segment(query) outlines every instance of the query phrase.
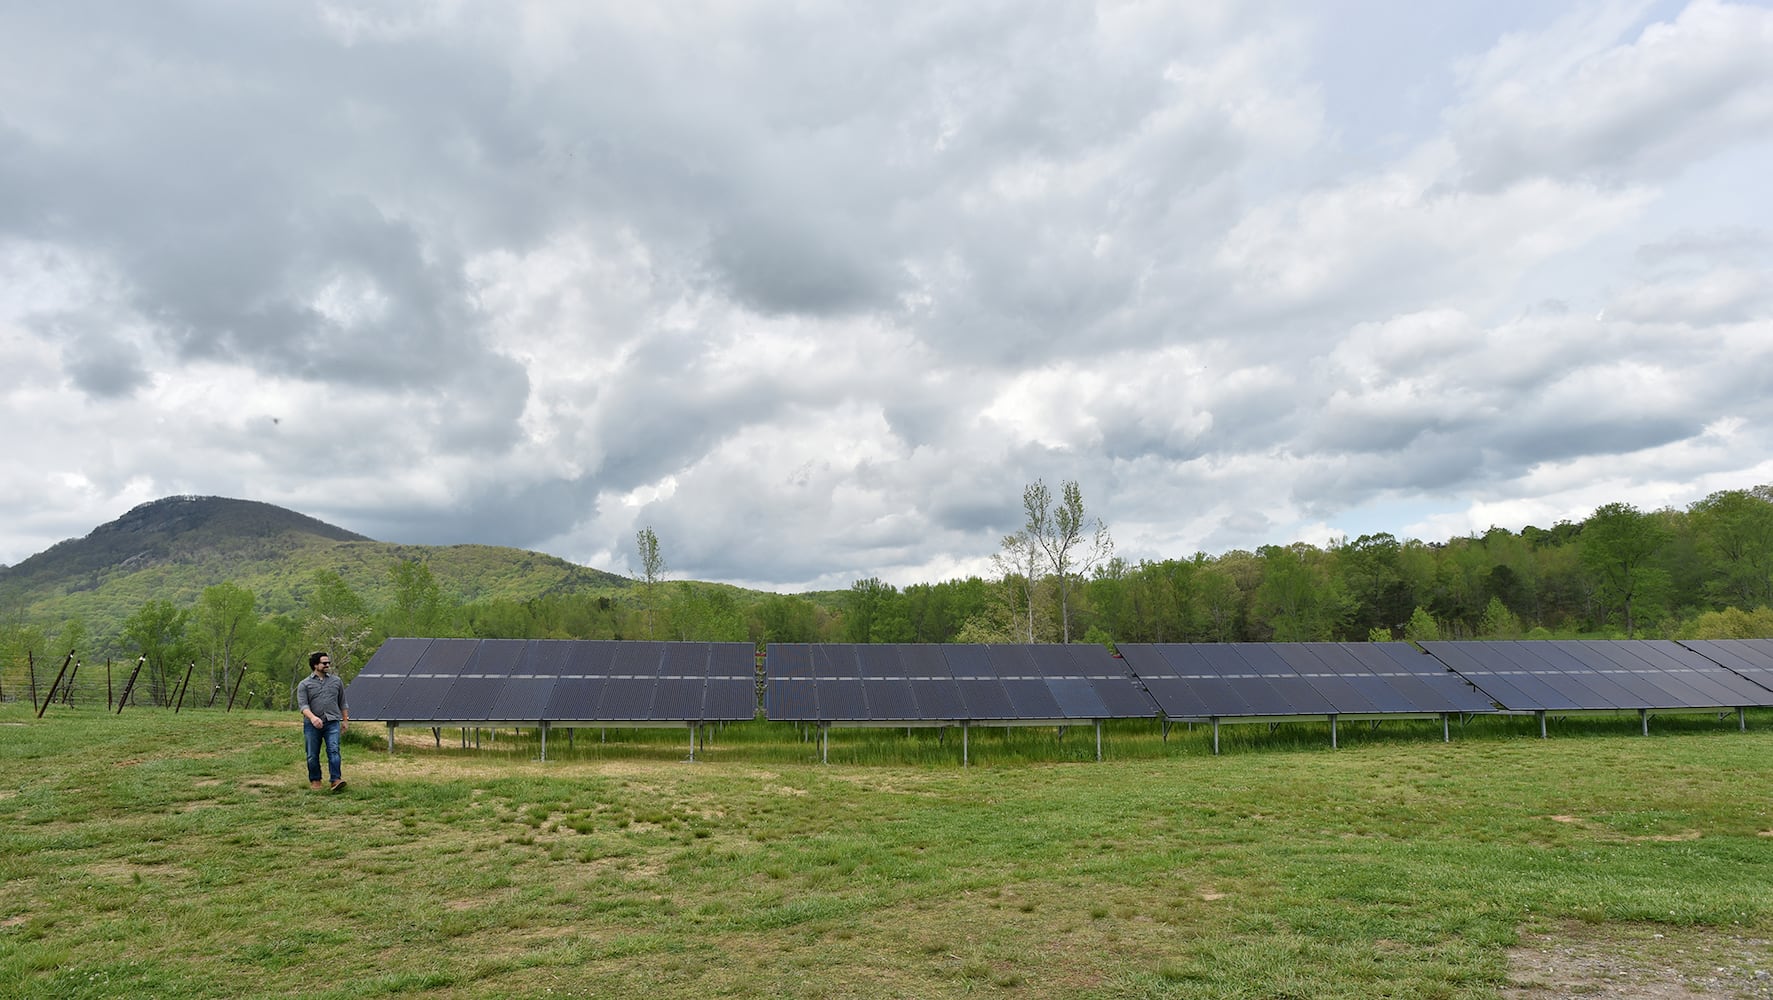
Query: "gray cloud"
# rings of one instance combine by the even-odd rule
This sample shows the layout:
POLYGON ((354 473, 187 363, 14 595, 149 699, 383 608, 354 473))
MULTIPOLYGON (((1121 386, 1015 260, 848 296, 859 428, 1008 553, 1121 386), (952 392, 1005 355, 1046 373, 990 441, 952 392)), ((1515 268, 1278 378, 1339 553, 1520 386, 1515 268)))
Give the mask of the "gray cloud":
POLYGON ((794 11, 774 5, 496 7, 14 5, 0 22, 0 367, 28 375, 0 394, 0 424, 24 430, 0 470, 56 483, 54 508, 0 502, 0 559, 13 561, 167 492, 226 493, 279 502, 390 541, 518 544, 623 569, 638 526, 653 523, 678 574, 791 588, 985 571, 1029 481, 1076 479, 1134 560, 1323 536, 1382 504, 1406 506, 1438 529, 1517 510, 1582 515, 1601 467, 1614 500, 1666 495, 1669 468, 1683 469, 1696 499, 1732 475, 1766 477, 1773 212, 1732 192, 1764 173, 1773 81, 1764 8, 1699 0, 1685 5, 1594 7, 1564 17, 1506 5, 1434 20, 1378 4, 1332 25, 1312 6, 1265 2, 1219 11, 1129 5, 867 4, 794 11), (1374 71, 1372 52, 1403 52, 1409 63, 1374 71))

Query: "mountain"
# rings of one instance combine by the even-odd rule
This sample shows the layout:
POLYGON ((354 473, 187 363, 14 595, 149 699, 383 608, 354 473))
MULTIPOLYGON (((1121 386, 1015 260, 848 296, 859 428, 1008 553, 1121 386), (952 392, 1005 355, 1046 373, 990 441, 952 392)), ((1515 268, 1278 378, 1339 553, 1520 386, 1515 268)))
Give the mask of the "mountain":
POLYGON ((256 501, 214 497, 176 496, 144 503, 81 538, 63 541, 0 572, 0 619, 50 625, 78 617, 98 632, 132 614, 148 599, 163 599, 184 606, 195 602, 205 587, 228 581, 253 591, 261 611, 275 613, 296 610, 300 593, 318 570, 333 570, 374 606, 390 592, 389 568, 399 561, 418 560, 426 563, 443 591, 465 602, 501 598, 525 599, 561 591, 626 590, 631 580, 532 551, 484 545, 422 546, 383 543, 276 505, 256 501))

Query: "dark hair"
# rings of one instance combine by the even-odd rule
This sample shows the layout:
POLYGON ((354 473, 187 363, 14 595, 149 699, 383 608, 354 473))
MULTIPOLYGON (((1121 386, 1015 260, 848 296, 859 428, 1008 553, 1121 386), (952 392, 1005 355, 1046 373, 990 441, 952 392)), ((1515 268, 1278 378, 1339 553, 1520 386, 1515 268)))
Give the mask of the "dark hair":
POLYGON ((330 655, 324 651, 315 651, 310 654, 309 659, 309 663, 311 670, 318 665, 320 660, 324 657, 330 659, 330 655))

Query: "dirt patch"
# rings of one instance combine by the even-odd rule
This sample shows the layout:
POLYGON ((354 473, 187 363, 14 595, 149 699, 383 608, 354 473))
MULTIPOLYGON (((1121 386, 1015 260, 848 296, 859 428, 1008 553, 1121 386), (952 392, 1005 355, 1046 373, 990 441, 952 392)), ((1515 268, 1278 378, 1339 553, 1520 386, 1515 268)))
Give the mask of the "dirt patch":
POLYGON ((1574 922, 1523 930, 1520 945, 1508 952, 1508 984, 1500 994, 1507 1000, 1590 1000, 1709 1000, 1713 998, 1773 998, 1773 952, 1768 941, 1716 929, 1672 928, 1574 922))

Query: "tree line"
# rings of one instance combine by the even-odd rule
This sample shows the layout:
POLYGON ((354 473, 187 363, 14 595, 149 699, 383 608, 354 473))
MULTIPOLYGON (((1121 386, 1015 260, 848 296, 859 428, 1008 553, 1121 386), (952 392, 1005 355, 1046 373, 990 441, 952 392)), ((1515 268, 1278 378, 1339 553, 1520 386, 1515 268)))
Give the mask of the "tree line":
POLYGON ((391 597, 374 607, 333 571, 317 572, 300 590, 296 613, 261 614, 254 593, 231 582, 210 586, 189 608, 149 599, 124 621, 118 635, 93 637, 77 619, 56 630, 20 625, 0 626, 0 697, 21 697, 27 656, 49 673, 70 649, 86 664, 80 698, 96 698, 103 658, 144 663, 134 701, 168 705, 191 673, 185 704, 209 704, 238 690, 241 704, 286 708, 312 649, 327 649, 349 679, 388 636, 784 642, 1185 642, 1593 637, 1773 637, 1773 485, 1717 492, 1685 508, 1642 511, 1627 503, 1605 503, 1584 520, 1427 542, 1378 533, 1321 546, 1299 543, 1135 563, 1115 555, 1108 527, 1088 513, 1078 483, 1064 481, 1056 495, 1039 480, 1023 490, 1023 526, 1002 540, 992 575, 897 587, 871 576, 835 596, 762 594, 716 584, 667 580, 660 539, 647 527, 635 538, 641 570, 628 592, 462 602, 448 595, 422 560, 404 560, 390 568, 391 597))

